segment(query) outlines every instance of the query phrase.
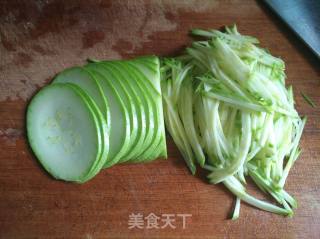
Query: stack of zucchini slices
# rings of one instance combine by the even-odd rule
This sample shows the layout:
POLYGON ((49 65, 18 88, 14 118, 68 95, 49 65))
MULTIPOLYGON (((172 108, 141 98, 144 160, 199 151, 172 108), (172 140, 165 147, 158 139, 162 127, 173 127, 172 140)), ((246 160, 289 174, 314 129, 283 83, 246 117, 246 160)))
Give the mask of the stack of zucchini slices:
POLYGON ((145 162, 161 157, 167 157, 160 82, 159 59, 154 56, 148 56, 126 61, 92 61, 83 67, 74 67, 66 70, 56 76, 52 83, 39 91, 29 104, 27 115, 27 134, 32 149, 42 165, 53 176, 58 179, 82 183, 92 178, 103 168, 108 168, 117 163, 130 162, 145 162))

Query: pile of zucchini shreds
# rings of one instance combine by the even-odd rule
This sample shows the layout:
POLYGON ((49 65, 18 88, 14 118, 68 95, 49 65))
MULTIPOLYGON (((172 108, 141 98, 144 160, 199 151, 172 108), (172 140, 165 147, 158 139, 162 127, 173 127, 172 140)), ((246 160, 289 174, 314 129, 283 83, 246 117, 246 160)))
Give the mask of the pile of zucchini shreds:
POLYGON ((238 218, 240 209, 240 200, 264 210, 278 214, 291 216, 297 205, 297 201, 283 189, 289 172, 301 151, 298 146, 305 123, 307 118, 300 118, 294 107, 294 101, 292 87, 286 88, 285 83, 285 65, 282 60, 271 55, 264 49, 257 46, 259 42, 255 37, 241 35, 235 26, 225 28, 225 32, 214 30, 193 30, 191 34, 207 38, 203 41, 195 41, 190 48, 186 48, 186 54, 177 58, 163 59, 161 71, 165 121, 167 128, 177 146, 181 152, 192 174, 196 172, 196 164, 210 171, 208 178, 210 183, 215 184, 222 182, 237 198, 232 219, 238 218), (277 202, 278 206, 258 199, 248 194, 245 189, 246 181, 248 175, 262 191, 271 195, 277 202))

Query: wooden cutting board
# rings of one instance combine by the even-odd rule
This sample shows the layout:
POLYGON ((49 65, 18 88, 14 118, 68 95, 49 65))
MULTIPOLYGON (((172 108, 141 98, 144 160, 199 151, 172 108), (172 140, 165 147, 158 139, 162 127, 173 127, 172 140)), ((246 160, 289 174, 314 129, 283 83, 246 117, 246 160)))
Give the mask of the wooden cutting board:
MULTIPOLYGON (((94 1, 2 0, 0 4, 0 208, 0 238, 201 238, 320 238, 320 122, 320 85, 319 62, 309 51, 264 5, 254 1, 177 0, 149 1, 94 1), (187 32, 192 28, 217 28, 236 22, 240 32, 258 37, 262 45, 285 60, 287 68, 288 84, 293 84, 299 112, 309 118, 302 140, 303 154, 292 169, 286 187, 287 191, 297 198, 299 205, 293 218, 287 218, 261 211, 243 204, 240 219, 236 221, 227 220, 235 199, 222 185, 210 185, 206 183, 205 172, 200 170, 196 177, 190 175, 180 154, 169 136, 167 141, 169 158, 139 165, 120 165, 103 171, 91 181, 83 185, 70 184, 54 180, 44 172, 29 149, 25 136, 25 112, 28 101, 39 88, 49 83, 55 74, 67 67, 84 64, 87 58, 108 59, 130 58, 146 54, 169 55, 177 54, 192 41, 187 32), (147 219, 142 220, 142 228, 128 229, 130 214, 140 214, 147 218, 152 213, 162 219, 168 214, 173 214, 175 229, 169 227, 154 229, 148 228, 147 219), (306 104, 300 94, 301 90, 309 95, 319 105, 315 109, 306 104), (185 229, 182 224, 182 217, 177 214, 187 214, 185 229)), ((249 186, 249 191, 258 196, 254 187, 249 186)))

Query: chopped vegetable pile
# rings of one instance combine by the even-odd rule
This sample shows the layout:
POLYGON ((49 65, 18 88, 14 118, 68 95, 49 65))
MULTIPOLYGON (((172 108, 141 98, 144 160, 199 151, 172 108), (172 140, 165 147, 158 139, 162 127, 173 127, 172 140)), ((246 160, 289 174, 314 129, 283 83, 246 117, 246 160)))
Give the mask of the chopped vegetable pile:
MULTIPOLYGON (((160 63, 157 57, 151 56, 121 61, 100 61, 90 60, 87 65, 68 69, 57 75, 52 84, 43 88, 32 100, 27 110, 27 129, 29 142, 36 156, 47 171, 57 179, 82 183, 92 178, 102 169, 122 162, 144 162, 167 156, 164 123, 184 158, 192 174, 196 172, 197 165, 209 171, 208 181, 213 184, 222 183, 237 197, 232 220, 239 217, 241 200, 260 209, 290 217, 297 206, 296 200, 285 191, 284 186, 290 170, 302 151, 298 147, 306 119, 300 118, 294 106, 293 89, 285 86, 285 63, 258 46, 259 42, 256 38, 239 34, 235 25, 230 27, 226 27, 225 31, 193 29, 192 34, 205 39, 193 42, 191 47, 187 48, 185 54, 174 58, 163 58, 160 63), (255 198, 246 192, 246 177, 251 178, 261 191, 271 195, 278 205, 255 198)), ((311 100, 304 95, 305 99, 313 104, 311 100)))
POLYGON ((167 157, 160 84, 159 59, 153 56, 126 61, 99 61, 92 62, 83 67, 76 67, 68 69, 57 75, 52 84, 43 88, 32 100, 28 108, 27 117, 27 129, 29 142, 36 156, 47 171, 57 179, 82 183, 92 178, 103 168, 107 168, 117 163, 128 162, 145 162, 161 157, 167 157))
POLYGON ((209 171, 208 177, 209 183, 216 184, 222 182, 237 198, 236 205, 232 219, 238 218, 240 209, 240 200, 266 211, 289 216, 293 214, 293 209, 297 207, 297 201, 283 189, 290 170, 301 151, 298 146, 306 120, 306 118, 301 119, 294 107, 294 103, 292 87, 286 88, 285 83, 285 65, 282 60, 273 56, 267 51, 258 46, 259 41, 255 37, 241 35, 235 26, 225 28, 225 32, 214 30, 204 30, 196 29, 192 31, 193 35, 204 37, 205 40, 195 41, 190 48, 186 48, 186 54, 175 58, 169 58, 163 59, 161 71, 161 82, 164 112, 166 126, 178 148, 181 152, 192 174, 196 172, 197 164, 209 171), (245 189, 246 177, 250 177, 262 191, 271 195, 281 207, 258 199, 248 194, 245 189))

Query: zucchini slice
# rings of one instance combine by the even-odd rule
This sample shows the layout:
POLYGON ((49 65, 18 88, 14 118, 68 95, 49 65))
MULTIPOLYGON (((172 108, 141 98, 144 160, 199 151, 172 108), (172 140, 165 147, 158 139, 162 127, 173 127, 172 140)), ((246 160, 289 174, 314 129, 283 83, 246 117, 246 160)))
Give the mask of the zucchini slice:
POLYGON ((77 90, 72 86, 68 84, 60 84, 56 83, 45 87, 33 98, 28 107, 27 114, 27 134, 30 145, 33 151, 44 168, 55 178, 67 181, 72 181, 81 183, 93 177, 99 170, 92 171, 92 168, 96 165, 97 161, 102 160, 102 156, 107 153, 102 151, 108 149, 103 146, 103 140, 107 138, 104 131, 101 128, 101 123, 85 97, 77 90))
POLYGON ((140 150, 140 154, 133 158, 128 161, 135 162, 135 160, 140 160, 148 156, 145 152, 147 150, 153 145, 153 141, 155 132, 156 131, 157 123, 155 120, 155 116, 153 106, 153 101, 152 97, 149 93, 149 91, 144 85, 143 79, 137 75, 134 68, 123 62, 118 61, 113 63, 118 66, 125 75, 126 78, 130 80, 131 85, 136 88, 139 93, 140 98, 143 104, 144 109, 146 113, 146 135, 144 141, 143 146, 140 150))
POLYGON ((73 67, 68 69, 67 69, 62 72, 56 76, 52 83, 71 83, 75 84, 84 90, 95 102, 99 108, 102 113, 109 122, 110 120, 110 112, 109 108, 108 103, 99 84, 97 84, 96 80, 92 77, 90 75, 84 68, 80 67, 73 67))
POLYGON ((165 130, 163 110, 162 98, 162 94, 160 80, 160 65, 159 58, 155 56, 142 56, 144 57, 139 57, 133 60, 135 62, 139 62, 144 66, 140 68, 145 75, 146 77, 150 76, 149 80, 151 80, 160 94, 160 95, 161 96, 156 98, 157 113, 159 121, 159 128, 161 132, 161 136, 160 141, 161 143, 157 146, 163 150, 158 149, 160 150, 159 154, 155 153, 149 158, 156 158, 158 157, 167 158, 167 154, 166 139, 165 130), (149 73, 145 72, 149 71, 149 73))
MULTIPOLYGON (((160 83, 159 62, 156 57, 150 57, 150 60, 154 60, 153 66, 147 67, 147 63, 141 64, 138 68, 138 63, 132 64, 126 64, 126 66, 132 73, 135 77, 135 79, 140 81, 145 93, 149 98, 151 102, 151 107, 153 112, 153 116, 154 124, 152 143, 147 148, 144 152, 140 159, 132 160, 132 162, 143 162, 145 159, 154 158, 155 149, 158 147, 162 147, 163 151, 160 155, 166 158, 167 154, 165 139, 165 133, 163 119, 163 114, 161 94, 160 95, 154 91, 154 89, 160 87, 160 83), (155 88, 150 87, 150 81, 152 84, 155 88), (150 67, 148 75, 146 72, 150 67), (161 146, 157 145, 162 141, 161 146)), ((131 61, 134 62, 135 60, 131 61)))
POLYGON ((128 107, 130 118, 131 129, 130 142, 130 149, 119 161, 119 163, 125 162, 139 154, 141 150, 143 143, 146 131, 145 126, 145 113, 138 95, 132 87, 130 83, 127 78, 123 77, 122 72, 112 65, 112 62, 107 62, 111 64, 95 63, 87 65, 88 70, 98 71, 104 76, 106 80, 111 81, 114 85, 121 98, 128 107))
POLYGON ((96 71, 93 73, 90 69, 89 73, 96 81, 101 87, 103 93, 107 100, 110 109, 111 121, 110 132, 109 137, 109 152, 108 159, 105 164, 103 168, 109 167, 117 163, 123 156, 127 154, 128 150, 130 150, 130 136, 131 132, 130 127, 130 118, 129 113, 124 103, 116 89, 113 82, 106 80, 104 76, 100 73, 96 71))
POLYGON ((138 70, 144 75, 146 80, 145 83, 149 90, 153 94, 155 94, 161 96, 160 75, 160 73, 159 58, 155 56, 144 56, 146 57, 142 57, 127 61, 125 62, 133 66, 138 70))
POLYGON ((100 160, 97 160, 84 180, 85 181, 87 181, 96 175, 102 168, 106 162, 109 151, 109 137, 110 121, 106 121, 98 107, 91 97, 84 92, 81 88, 71 83, 66 83, 68 84, 72 87, 87 100, 88 103, 91 108, 96 115, 98 120, 99 127, 101 131, 101 136, 102 151, 100 156, 100 160))

